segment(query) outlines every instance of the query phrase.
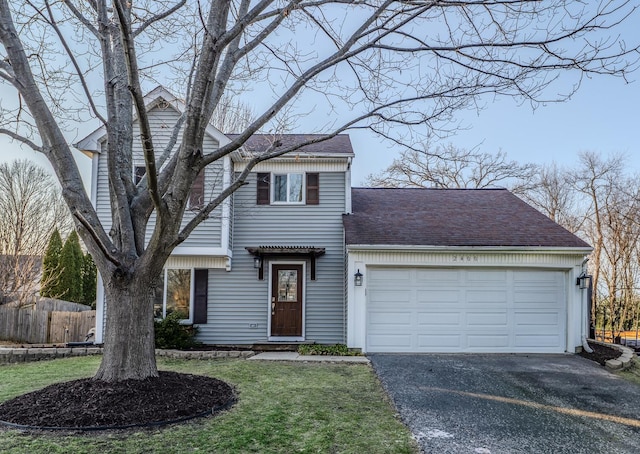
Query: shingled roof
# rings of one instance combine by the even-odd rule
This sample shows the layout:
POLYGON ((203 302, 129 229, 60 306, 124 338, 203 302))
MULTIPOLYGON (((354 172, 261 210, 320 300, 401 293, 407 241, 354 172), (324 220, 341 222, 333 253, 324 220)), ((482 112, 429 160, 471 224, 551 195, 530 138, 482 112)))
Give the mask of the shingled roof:
POLYGON ((489 247, 535 247, 590 248, 588 244, 542 214, 505 189, 413 189, 353 188, 352 193, 353 213, 343 217, 347 245, 403 245, 489 247))
MULTIPOLYGON (((253 134, 242 147, 249 152, 260 152, 266 150, 276 139, 280 141, 283 147, 287 148, 310 141, 321 139, 324 135, 308 134, 282 134, 277 136, 265 134, 253 134)), ((349 156, 354 154, 349 135, 345 134, 340 134, 326 140, 305 145, 293 152, 297 154, 304 153, 304 154, 317 155, 335 154, 349 156)), ((239 136, 236 134, 226 134, 232 140, 239 136)))

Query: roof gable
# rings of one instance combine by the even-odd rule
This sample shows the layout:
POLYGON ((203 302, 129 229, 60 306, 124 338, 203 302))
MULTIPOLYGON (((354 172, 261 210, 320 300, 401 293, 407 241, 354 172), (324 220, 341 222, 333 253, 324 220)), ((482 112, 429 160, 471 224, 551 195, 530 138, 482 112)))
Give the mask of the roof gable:
MULTIPOLYGON (((186 104, 162 86, 158 86, 147 94, 144 98, 145 107, 148 112, 160 106, 163 108, 169 107, 181 114, 186 110, 186 104)), ((101 126, 74 144, 77 149, 88 155, 95 153, 100 153, 100 144, 106 137, 106 126, 101 126)), ((221 146, 230 142, 229 138, 211 124, 209 124, 205 132, 216 141, 221 146)), ((137 116, 133 121, 137 121, 137 116)))
POLYGON ((352 193, 353 213, 343 217, 347 245, 394 245, 472 247, 535 247, 590 248, 588 244, 553 221, 505 189, 413 189, 353 188, 352 193))

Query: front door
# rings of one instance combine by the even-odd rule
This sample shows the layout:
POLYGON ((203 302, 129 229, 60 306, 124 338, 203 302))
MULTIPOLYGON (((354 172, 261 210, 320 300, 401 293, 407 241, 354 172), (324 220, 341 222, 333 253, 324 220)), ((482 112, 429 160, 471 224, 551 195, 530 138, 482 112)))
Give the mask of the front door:
POLYGON ((273 264, 272 271, 271 320, 271 336, 296 337, 302 337, 303 307, 302 297, 303 293, 303 284, 304 278, 302 265, 279 265, 273 264))

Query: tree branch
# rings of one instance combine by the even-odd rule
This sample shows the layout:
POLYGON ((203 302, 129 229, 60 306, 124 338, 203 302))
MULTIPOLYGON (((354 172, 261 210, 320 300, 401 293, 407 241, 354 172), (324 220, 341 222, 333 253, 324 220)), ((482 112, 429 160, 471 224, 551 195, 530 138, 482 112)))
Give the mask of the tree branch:
POLYGON ((11 137, 11 138, 20 142, 28 146, 35 151, 43 153, 43 147, 39 146, 30 140, 8 129, 4 128, 0 128, 0 135, 5 135, 11 137))
POLYGON ((186 4, 186 0, 180 0, 177 4, 165 11, 161 13, 155 15, 149 19, 143 22, 132 34, 134 38, 136 37, 146 30, 146 28, 155 23, 159 21, 168 17, 177 11, 186 4))

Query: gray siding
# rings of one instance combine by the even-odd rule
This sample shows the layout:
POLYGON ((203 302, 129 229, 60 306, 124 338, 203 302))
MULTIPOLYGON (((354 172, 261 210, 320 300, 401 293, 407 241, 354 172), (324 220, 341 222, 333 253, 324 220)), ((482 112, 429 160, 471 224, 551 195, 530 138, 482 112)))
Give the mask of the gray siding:
MULTIPOLYGON (((198 226, 191 235, 182 245, 186 247, 221 247, 222 208, 218 207, 213 213, 211 217, 198 226)), ((175 123, 179 117, 179 113, 171 108, 162 109, 156 107, 149 112, 149 118, 153 133, 153 138, 157 156, 160 156, 170 137, 175 123)), ((103 145, 98 164, 96 209, 100 219, 108 233, 112 224, 107 169, 107 147, 103 145)), ((205 169, 205 200, 209 200, 220 192, 223 181, 223 168, 222 163, 215 163, 205 169)), ((133 166, 144 166, 142 150, 138 140, 139 134, 139 129, 136 123, 134 129, 134 147, 133 166)), ((206 135, 204 143, 205 150, 212 150, 217 148, 217 143, 211 138, 206 135)), ((147 239, 149 239, 155 223, 153 214, 147 227, 147 239)), ((188 211, 184 215, 183 226, 187 223, 192 213, 188 211)))
POLYGON ((266 341, 268 336, 269 298, 269 260, 265 260, 264 280, 257 280, 257 270, 253 268, 253 258, 244 247, 268 245, 290 245, 324 247, 327 253, 316 260, 316 281, 310 281, 310 263, 306 258, 305 317, 306 339, 320 343, 344 343, 344 312, 345 308, 344 287, 345 252, 343 239, 342 216, 344 211, 345 179, 343 172, 320 173, 320 205, 256 205, 256 173, 250 176, 249 183, 234 194, 233 245, 233 271, 209 270, 209 281, 208 324, 200 326, 199 340, 211 344, 242 344, 266 341))

